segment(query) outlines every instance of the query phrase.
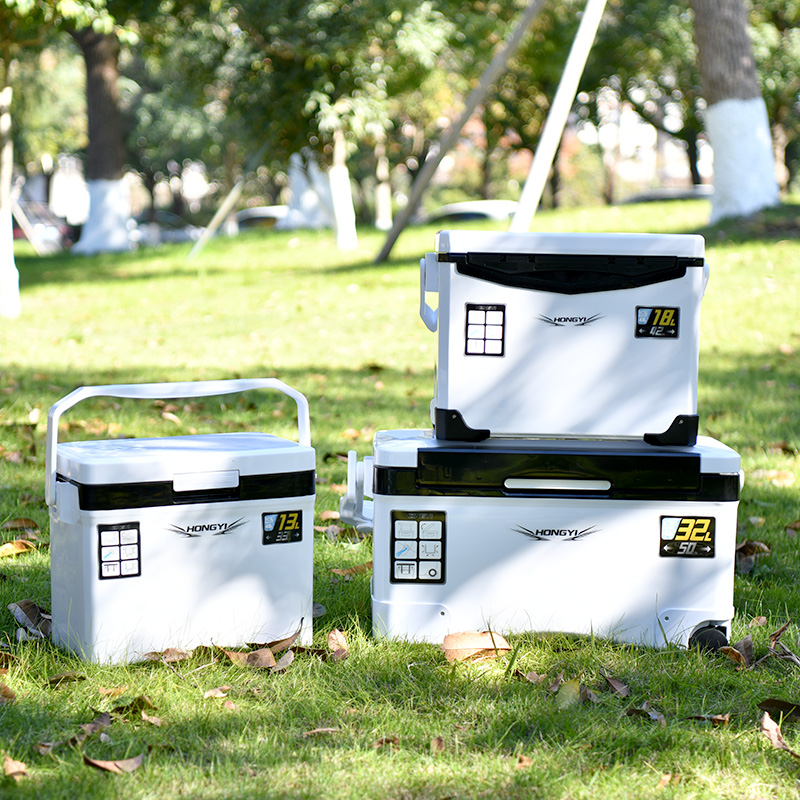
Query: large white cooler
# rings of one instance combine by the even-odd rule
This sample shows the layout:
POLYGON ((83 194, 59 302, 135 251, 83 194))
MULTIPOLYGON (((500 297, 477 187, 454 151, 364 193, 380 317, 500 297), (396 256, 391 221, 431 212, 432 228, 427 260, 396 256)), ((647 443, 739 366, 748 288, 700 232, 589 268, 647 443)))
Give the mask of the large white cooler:
POLYGON ((696 440, 696 418, 700 304, 707 280, 703 238, 697 235, 500 233, 469 231, 443 231, 437 234, 435 251, 421 260, 420 313, 429 330, 438 331, 437 368, 431 416, 438 439, 475 441, 491 436, 644 437, 652 443, 691 444, 696 440), (438 310, 427 304, 429 294, 438 294, 438 310))
POLYGON ((373 532, 372 616, 376 636, 440 643, 447 633, 489 629, 499 632, 539 631, 590 634, 651 646, 698 644, 717 647, 728 639, 732 617, 736 522, 740 482, 739 454, 717 441, 702 436, 693 447, 658 447, 631 441, 608 442, 493 440, 470 444, 437 440, 431 431, 396 430, 376 433, 373 455, 360 462, 350 453, 347 493, 341 503, 342 519, 373 532))
POLYGON ((303 395, 274 378, 225 381, 81 387, 52 406, 48 417, 46 497, 50 509, 52 640, 90 661, 109 663, 136 660, 148 652, 213 644, 227 646, 268 642, 302 628, 301 640, 308 643, 311 637, 313 577, 313 512, 315 496, 315 453, 311 446, 308 406, 303 395), (276 389, 290 396, 297 403, 299 443, 261 432, 249 432, 58 443, 58 420, 64 411, 86 397, 181 398, 225 394, 253 389, 276 389))

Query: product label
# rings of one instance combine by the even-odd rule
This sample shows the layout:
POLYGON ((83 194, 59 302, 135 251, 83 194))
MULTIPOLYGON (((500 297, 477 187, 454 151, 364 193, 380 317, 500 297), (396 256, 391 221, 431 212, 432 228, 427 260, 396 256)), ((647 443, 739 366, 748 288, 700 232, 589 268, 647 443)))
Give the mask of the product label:
POLYGON ((636 317, 635 338, 658 338, 677 339, 679 335, 679 327, 680 309, 676 307, 636 307, 636 317))
POLYGON ((302 541, 302 510, 295 510, 272 513, 263 513, 262 518, 262 529, 263 533, 262 544, 267 545, 296 542, 302 541))
POLYGON ((445 583, 446 516, 444 512, 413 512, 391 511, 390 558, 390 571, 389 578, 391 583, 445 583))
POLYGON ((505 328, 506 314, 504 305, 486 305, 466 304, 465 333, 465 356, 491 356, 502 357, 505 353, 505 328))
POLYGON ((140 528, 138 522, 126 522, 126 523, 98 525, 97 530, 98 537, 97 541, 99 570, 99 578, 103 580, 136 577, 141 575, 141 545, 140 528))
POLYGON ((707 517, 681 517, 661 516, 660 557, 708 558, 713 558, 715 554, 715 518, 707 517))

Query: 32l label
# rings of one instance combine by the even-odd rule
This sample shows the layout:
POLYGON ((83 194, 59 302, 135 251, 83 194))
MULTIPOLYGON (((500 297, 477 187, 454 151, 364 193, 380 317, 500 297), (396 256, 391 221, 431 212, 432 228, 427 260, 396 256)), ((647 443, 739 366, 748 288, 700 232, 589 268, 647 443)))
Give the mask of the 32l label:
POLYGON ((302 541, 302 510, 262 514, 263 545, 294 542, 302 541))
POLYGON ((663 557, 714 558, 715 532, 715 518, 705 517, 679 517, 661 516, 660 550, 659 555, 663 557))
POLYGON ((635 338, 664 338, 677 339, 679 335, 679 325, 680 309, 676 307, 636 307, 636 321, 635 338))

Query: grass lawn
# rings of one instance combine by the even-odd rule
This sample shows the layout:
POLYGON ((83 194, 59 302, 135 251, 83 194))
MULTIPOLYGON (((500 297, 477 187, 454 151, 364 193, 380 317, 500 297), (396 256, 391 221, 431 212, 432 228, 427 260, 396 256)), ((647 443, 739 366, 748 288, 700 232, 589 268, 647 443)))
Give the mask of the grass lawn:
MULTIPOLYGON (((509 637, 513 651, 481 663, 448 663, 438 646, 371 639, 369 573, 340 576, 330 570, 357 566, 371 560, 371 541, 347 529, 328 531, 347 472, 341 455, 353 448, 367 456, 375 430, 428 426, 436 340, 418 318, 418 260, 434 243, 433 227, 404 232, 387 264, 373 265, 383 235, 362 230, 357 252, 339 253, 329 232, 262 233, 214 240, 191 261, 184 246, 91 258, 18 256, 24 314, 16 321, 0 321, 0 525, 0 543, 17 539, 14 520, 32 519, 40 537, 32 551, 0 560, 0 667, 0 756, 26 764, 26 776, 0 778, 0 797, 71 798, 426 798, 789 798, 800 798, 800 758, 773 746, 760 731, 760 702, 774 698, 800 703, 800 665, 773 657, 748 671, 723 654, 640 649, 600 640, 532 633, 509 637), (45 642, 15 642, 16 623, 5 607, 26 597, 49 609, 48 513, 43 499, 46 416, 51 404, 79 385, 275 376, 302 391, 309 400, 318 474, 315 551, 315 599, 326 611, 314 621, 315 645, 325 650, 328 633, 337 627, 348 636, 349 658, 336 661, 301 651, 283 674, 245 667, 200 651, 186 661, 106 667, 83 663, 45 642), (83 758, 117 761, 144 755, 142 765, 130 773, 114 774, 90 767, 83 758), (580 702, 569 683, 550 691, 558 675, 592 690, 595 702, 580 702), (116 708, 107 727, 81 728, 116 708), (605 675, 627 686, 630 695, 616 695, 605 675), (530 671, 545 677, 540 684, 520 677, 530 671), (63 673, 74 679, 51 685, 50 677, 63 673)), ((751 635, 756 659, 768 654, 771 633, 790 622, 780 642, 800 654, 800 540, 791 526, 798 518, 800 426, 799 206, 790 205, 737 226, 704 229, 707 202, 691 201, 540 213, 535 223, 543 231, 704 232, 712 278, 702 305, 699 407, 701 431, 739 450, 747 476, 739 511, 739 539, 761 543, 762 550, 736 579, 733 641, 751 635)), ((100 399, 83 403, 66 415, 62 440, 260 429, 291 438, 296 433, 292 402, 270 394, 201 401, 168 413, 155 403, 100 399)), ((781 724, 787 748, 800 753, 800 730, 788 719, 781 724)), ((578 591, 566 574, 563 591, 578 591)))

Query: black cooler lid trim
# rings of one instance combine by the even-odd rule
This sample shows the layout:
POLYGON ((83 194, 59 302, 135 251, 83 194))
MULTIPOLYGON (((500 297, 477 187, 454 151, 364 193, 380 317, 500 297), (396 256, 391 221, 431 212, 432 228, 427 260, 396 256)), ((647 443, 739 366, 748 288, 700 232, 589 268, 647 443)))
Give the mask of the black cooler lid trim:
POLYGON ((381 495, 505 497, 573 497, 634 500, 720 501, 737 500, 739 495, 739 476, 700 473, 700 456, 696 454, 597 452, 552 449, 535 452, 496 449, 489 451, 437 448, 418 452, 417 468, 375 467, 374 492, 381 495), (612 485, 606 490, 507 489, 505 482, 510 478, 582 481, 607 481, 612 485))
POLYGON ((703 267, 704 258, 661 255, 619 255, 472 252, 468 253, 439 253, 438 261, 454 263, 459 273, 505 286, 565 294, 579 294, 635 288, 683 278, 688 267, 703 267))
MULTIPOLYGON (((301 497, 315 494, 315 470, 296 472, 241 476, 238 487, 181 492, 174 492, 172 481, 119 484, 82 484, 70 481, 78 487, 79 506, 83 510, 97 511, 157 507, 218 502, 275 499, 285 497, 301 497)), ((60 474, 56 480, 66 481, 60 474)))

